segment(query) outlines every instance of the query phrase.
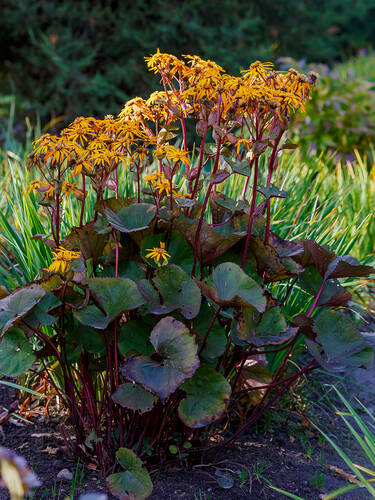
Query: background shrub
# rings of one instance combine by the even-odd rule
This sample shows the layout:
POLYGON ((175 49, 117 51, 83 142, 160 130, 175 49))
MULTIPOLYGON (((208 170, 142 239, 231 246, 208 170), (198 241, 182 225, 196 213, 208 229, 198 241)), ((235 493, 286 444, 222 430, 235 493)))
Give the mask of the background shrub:
POLYGON ((14 92, 19 99, 19 111, 25 113, 40 114, 44 121, 65 114, 67 119, 83 114, 102 116, 106 113, 116 111, 126 99, 135 95, 146 95, 155 83, 155 77, 144 70, 143 56, 158 48, 176 53, 197 53, 203 57, 213 59, 235 74, 252 59, 274 59, 281 56, 304 57, 309 61, 330 63, 373 43, 374 39, 371 20, 375 15, 375 1, 351 0, 304 1, 292 0, 284 4, 270 0, 260 3, 253 0, 244 3, 238 0, 177 1, 143 0, 128 2, 89 0, 59 2, 55 0, 1 0, 2 28, 0 35, 1 92, 14 92))
POLYGON ((280 66, 286 68, 298 66, 300 70, 305 71, 313 70, 318 71, 320 76, 314 99, 309 102, 306 115, 295 117, 299 125, 294 130, 292 139, 307 147, 311 147, 315 152, 330 151, 334 153, 335 160, 341 159, 353 161, 355 157, 355 150, 367 155, 372 148, 375 135, 375 58, 374 54, 370 53, 353 58, 344 63, 338 64, 331 69, 328 65, 320 64, 307 65, 304 61, 297 62, 290 58, 283 58, 279 60, 280 66))

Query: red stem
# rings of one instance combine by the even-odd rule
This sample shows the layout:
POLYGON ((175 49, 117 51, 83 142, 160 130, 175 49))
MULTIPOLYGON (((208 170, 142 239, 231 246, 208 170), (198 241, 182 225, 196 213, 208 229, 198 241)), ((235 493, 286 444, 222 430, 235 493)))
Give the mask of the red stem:
MULTIPOLYGON (((213 185, 214 184, 210 183, 207 189, 206 195, 203 204, 201 213, 196 232, 195 236, 194 245, 194 260, 192 272, 192 276, 195 276, 195 273, 198 256, 198 245, 200 233, 202 226, 204 218, 205 210, 206 210, 209 198, 213 185)), ((217 151, 214 165, 212 173, 214 174, 217 169, 219 161, 221 148, 221 139, 219 139, 217 145, 217 151)))
POLYGON ((310 309, 306 315, 308 317, 310 317, 316 306, 323 290, 326 281, 324 277, 323 279, 317 294, 310 309))
MULTIPOLYGON (((271 155, 268 167, 267 186, 270 184, 272 176, 274 169, 274 165, 276 157, 277 149, 279 143, 284 132, 280 132, 275 141, 271 155)), ((269 241, 270 231, 270 199, 268 198, 266 202, 266 221, 265 240, 266 245, 269 241)))
POLYGON ((204 130, 203 136, 201 140, 200 151, 197 175, 194 187, 192 194, 192 199, 196 199, 195 198, 197 194, 199 179, 201 172, 203 163, 204 145, 205 140, 208 128, 206 123, 206 126, 204 130))
POLYGON ((253 222, 253 217, 255 209, 255 205, 257 192, 258 172, 259 156, 255 157, 254 170, 254 174, 252 194, 252 200, 250 210, 246 241, 242 259, 241 263, 241 267, 243 270, 246 261, 249 245, 251 234, 253 222))
POLYGON ((85 176, 86 177, 84 173, 82 173, 82 184, 83 198, 81 204, 80 223, 79 223, 81 228, 83 224, 84 211, 85 207, 86 195, 85 176))

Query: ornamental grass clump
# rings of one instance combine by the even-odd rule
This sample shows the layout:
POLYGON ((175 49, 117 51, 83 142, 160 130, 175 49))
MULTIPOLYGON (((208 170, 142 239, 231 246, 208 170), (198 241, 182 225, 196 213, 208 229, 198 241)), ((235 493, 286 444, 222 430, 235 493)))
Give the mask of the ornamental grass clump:
POLYGON ((50 221, 50 234, 36 236, 52 249, 53 263, 41 271, 33 282, 0 299, 0 372, 17 377, 37 363, 45 367, 45 374, 68 409, 76 440, 69 443, 77 454, 99 465, 104 473, 116 469, 116 461, 126 470, 112 473, 107 480, 112 492, 122 498, 127 494, 144 499, 150 494, 153 485, 141 461, 146 459, 149 465, 172 459, 193 457, 206 445, 230 444, 242 430, 254 423, 295 381, 318 366, 337 372, 370 364, 373 352, 346 311, 352 296, 339 282, 342 277, 367 277, 375 270, 347 256, 338 256, 311 240, 293 242, 281 239, 271 228, 272 199, 290 196, 272 183, 281 150, 296 147, 284 140, 291 120, 310 100, 317 74, 303 75, 294 70, 275 72, 271 63, 254 62, 240 77, 231 76, 215 63, 190 55, 180 58, 159 52, 146 59, 149 69, 159 76, 162 88, 147 99, 137 97, 126 103, 119 116, 78 118, 57 136, 45 135, 36 141, 28 167, 39 171, 39 178, 26 189, 40 193, 40 203, 50 221), (292 317, 285 312, 284 303, 295 285, 306 292, 305 312, 292 317), (76 197, 81 224, 70 229, 64 216, 65 197, 76 197), (235 200, 223 195, 222 188, 231 176, 244 178, 242 196, 235 200), (134 177, 135 197, 121 197, 118 181, 124 170, 134 177), (303 343, 309 351, 298 366, 286 362, 303 343), (217 430, 230 425, 233 431, 231 439, 225 442, 217 430), (87 199, 94 194, 96 201, 90 221, 87 199))

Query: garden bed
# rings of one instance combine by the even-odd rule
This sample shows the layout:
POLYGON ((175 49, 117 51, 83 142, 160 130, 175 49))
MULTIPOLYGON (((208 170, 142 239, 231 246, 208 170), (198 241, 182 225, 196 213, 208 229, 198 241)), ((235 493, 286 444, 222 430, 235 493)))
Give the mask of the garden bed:
MULTIPOLYGON (((173 499, 182 498, 191 500, 212 499, 281 499, 286 497, 270 488, 266 482, 306 499, 316 499, 323 493, 329 492, 345 484, 345 479, 330 469, 329 464, 348 471, 333 449, 320 438, 318 433, 311 428, 306 428, 304 422, 296 415, 286 414, 279 418, 280 412, 272 410, 259 424, 243 434, 231 449, 214 450, 204 455, 201 463, 188 470, 183 470, 181 465, 173 466, 170 471, 160 470, 152 474, 154 489, 151 499, 173 499), (233 487, 226 490, 218 486, 216 470, 230 474, 235 480, 233 487)), ((45 418, 44 411, 40 409, 40 415, 29 418, 29 424, 14 417, 3 427, 0 437, 2 445, 10 448, 25 457, 43 483, 35 495, 35 499, 62 499, 74 492, 74 500, 80 493, 93 491, 107 493, 109 499, 114 498, 109 493, 99 471, 84 467, 68 456, 61 430, 63 418, 52 411, 49 419, 45 418), (72 480, 56 478, 65 468, 73 474, 72 480)), ((331 420, 323 418, 321 424, 334 435, 339 443, 349 454, 351 459, 363 464, 360 451, 352 441, 340 419, 332 413, 331 420)), ((356 380, 347 385, 353 394, 359 394, 363 402, 371 407, 372 393, 363 390, 373 378, 374 370, 365 371, 359 370, 356 375, 356 380)), ((8 408, 16 396, 13 390, 0 385, 0 399, 2 407, 8 408)), ((366 499, 366 490, 357 490, 339 498, 366 499)), ((0 499, 8 499, 4 490, 0 490, 0 499)), ((320 390, 324 392, 324 386, 320 384, 320 390)))

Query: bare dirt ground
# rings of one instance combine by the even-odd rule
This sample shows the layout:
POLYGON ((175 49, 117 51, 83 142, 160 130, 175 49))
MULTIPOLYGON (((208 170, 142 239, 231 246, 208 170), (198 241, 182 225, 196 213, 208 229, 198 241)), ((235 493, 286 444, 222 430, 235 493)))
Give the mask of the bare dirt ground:
MULTIPOLYGON (((212 450, 202 457, 202 462, 187 470, 159 471, 152 474, 154 489, 151 500, 184 499, 188 500, 283 499, 287 497, 270 488, 269 484, 288 491, 306 500, 316 500, 323 494, 345 485, 344 477, 330 469, 330 465, 339 467, 349 472, 336 453, 322 438, 319 433, 302 418, 294 413, 286 412, 281 407, 269 412, 262 421, 248 431, 229 449, 212 450), (231 489, 224 489, 218 485, 218 473, 230 476, 235 481, 231 489)), ((60 428, 61 421, 57 416, 48 420, 42 417, 32 419, 27 423, 13 416, 0 430, 0 444, 14 450, 26 458, 43 483, 34 496, 38 500, 63 500, 70 495, 77 499, 80 493, 93 491, 105 493, 112 499, 98 471, 88 469, 67 456, 60 428), (73 474, 73 480, 58 479, 58 475, 65 468, 73 474)), ((318 382, 311 397, 315 421, 336 438, 352 459, 358 463, 366 465, 362 454, 340 419, 329 406, 337 401, 327 387, 318 382)), ((375 370, 358 370, 354 377, 345 382, 345 397, 358 395, 371 411, 375 411, 375 370)), ((0 384, 0 412, 10 406, 15 397, 13 390, 0 384)), ((356 490, 340 498, 357 500, 369 498, 365 490, 356 490)), ((0 488, 0 500, 8 500, 8 494, 0 488)), ((310 385, 303 389, 308 393, 310 385)), ((306 393, 301 398, 306 402, 306 393)))

